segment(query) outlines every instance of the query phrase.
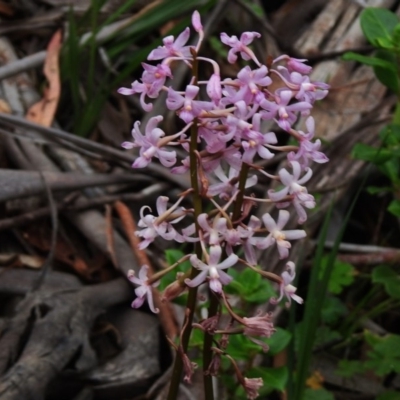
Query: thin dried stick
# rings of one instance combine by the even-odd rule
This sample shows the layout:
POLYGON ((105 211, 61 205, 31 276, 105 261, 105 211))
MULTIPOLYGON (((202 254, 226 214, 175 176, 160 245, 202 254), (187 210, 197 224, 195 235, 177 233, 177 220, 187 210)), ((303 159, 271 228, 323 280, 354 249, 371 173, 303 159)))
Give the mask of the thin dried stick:
POLYGON ((115 268, 119 269, 118 260, 116 256, 115 248, 114 233, 112 221, 112 209, 111 207, 108 203, 105 207, 106 212, 105 213, 105 220, 107 248, 107 251, 113 264, 115 268))

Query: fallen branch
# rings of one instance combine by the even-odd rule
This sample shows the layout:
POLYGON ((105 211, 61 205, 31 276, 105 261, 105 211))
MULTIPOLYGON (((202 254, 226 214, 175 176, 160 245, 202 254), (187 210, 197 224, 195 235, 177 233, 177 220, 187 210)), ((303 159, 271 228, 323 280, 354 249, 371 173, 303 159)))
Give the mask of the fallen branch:
POLYGON ((17 314, 10 322, 6 331, 0 340, 0 371, 8 371, 0 380, 0 398, 4 400, 17 400, 31 398, 32 392, 39 398, 44 397, 44 392, 49 382, 57 376, 64 367, 72 362, 78 371, 92 367, 97 363, 96 356, 89 342, 89 334, 95 318, 107 308, 123 302, 128 302, 132 296, 132 288, 126 280, 120 278, 109 282, 81 288, 55 291, 43 290, 30 294, 20 303, 17 314), (24 349, 19 347, 25 343, 24 349))

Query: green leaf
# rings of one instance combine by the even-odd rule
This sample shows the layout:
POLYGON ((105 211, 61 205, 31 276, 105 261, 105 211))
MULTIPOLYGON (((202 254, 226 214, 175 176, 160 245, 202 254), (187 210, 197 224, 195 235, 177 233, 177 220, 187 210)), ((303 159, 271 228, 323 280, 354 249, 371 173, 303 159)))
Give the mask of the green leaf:
POLYGON ((391 391, 386 391, 378 396, 376 399, 377 400, 398 400, 399 398, 399 393, 398 391, 394 391, 390 390, 391 391))
POLYGON ((314 389, 308 388, 307 390, 306 388, 303 398, 303 400, 335 400, 335 398, 332 393, 331 393, 325 389, 314 389))
POLYGON ((392 42, 392 38, 377 38, 376 40, 379 47, 383 49, 390 50, 394 50, 394 43, 392 42))
POLYGON ((389 63, 394 66, 394 69, 389 69, 389 68, 378 65, 373 66, 374 72, 379 81, 395 93, 398 94, 400 85, 399 82, 397 62, 395 54, 391 51, 383 50, 378 50, 375 54, 376 57, 380 59, 389 63))
MULTIPOLYGON (((158 290, 162 291, 170 284, 176 280, 176 274, 179 272, 185 272, 191 268, 190 260, 187 260, 177 266, 173 271, 171 271, 162 277, 160 285, 158 290)), ((168 264, 170 266, 180 260, 185 254, 181 250, 175 249, 169 249, 165 251, 165 257, 168 264)))
POLYGON ((396 200, 392 200, 388 207, 388 211, 397 217, 400 217, 400 201, 395 199, 396 200))
POLYGON ((332 325, 336 323, 342 317, 347 313, 347 309, 345 305, 339 298, 331 296, 327 296, 324 301, 322 312, 322 322, 332 325))
MULTIPOLYGON (((179 260, 185 256, 185 253, 180 250, 176 249, 169 249, 165 251, 165 257, 167 262, 170 266, 179 261, 179 260)), ((177 271, 187 271, 191 266, 189 260, 187 260, 177 266, 177 271)))
POLYGON ((397 16, 392 12, 386 9, 382 8, 366 8, 361 12, 360 19, 361 27, 365 36, 372 45, 379 47, 378 39, 382 39, 386 38, 388 40, 392 40, 392 34, 395 28, 399 21, 397 16))
POLYGON ((234 278, 228 286, 226 287, 227 293, 238 295, 242 300, 248 303, 263 304, 271 298, 277 296, 270 282, 264 279, 257 273, 250 269, 246 269, 239 273, 231 268, 228 273, 234 278))
POLYGON ((364 372, 363 363, 357 360, 347 360, 343 359, 345 360, 340 360, 338 364, 338 368, 335 373, 340 376, 345 377, 351 377, 356 374, 364 372))
POLYGON ((396 299, 400 299, 400 278, 399 274, 390 267, 386 265, 382 265, 375 268, 372 273, 372 283, 379 283, 383 284, 386 292, 389 296, 396 299))
POLYGON ((392 149, 388 149, 392 154, 392 158, 381 165, 379 167, 380 171, 389 178, 392 184, 392 185, 397 186, 399 185, 399 175, 400 169, 399 158, 396 158, 395 153, 392 149))
POLYGON ((378 376, 383 376, 393 372, 400 373, 400 335, 389 334, 383 337, 376 336, 376 341, 371 351, 367 353, 368 358, 365 364, 365 368, 373 370, 378 376))
POLYGON ((258 304, 263 304, 268 301, 272 298, 276 298, 276 293, 272 286, 270 282, 262 279, 259 283, 258 287, 252 292, 245 291, 243 294, 243 298, 246 302, 258 304))
MULTIPOLYGON (((336 259, 334 263, 334 266, 329 280, 328 289, 329 292, 335 294, 340 294, 345 287, 350 285, 354 280, 355 269, 351 264, 342 262, 336 259)), ((324 257, 321 262, 320 274, 321 278, 327 266, 328 261, 328 257, 324 257)))
POLYGON ((400 23, 398 23, 395 27, 392 34, 392 40, 395 47, 395 48, 399 49, 400 47, 400 23))
POLYGON ((356 61, 366 65, 373 66, 378 66, 387 70, 387 71, 391 71, 396 72, 396 66, 394 65, 390 62, 380 58, 376 57, 371 57, 352 52, 348 52, 343 55, 342 59, 346 61, 356 61))
POLYGON ((343 262, 336 260, 329 282, 328 289, 331 293, 335 294, 339 294, 343 291, 344 287, 348 286, 352 284, 354 280, 355 270, 351 264, 343 262))
POLYGON ((395 146, 399 144, 400 142, 400 126, 393 124, 388 124, 379 132, 379 136, 385 146, 395 146))
POLYGON ((370 194, 374 195, 375 194, 384 194, 389 193, 393 191, 393 188, 388 186, 384 187, 368 186, 367 188, 367 192, 370 194))
POLYGON ((268 354, 272 356, 277 354, 287 347, 292 337, 291 333, 288 331, 282 328, 277 327, 279 328, 276 328, 276 332, 269 338, 263 340, 269 347, 268 354))
POLYGON ((266 389, 273 389, 281 391, 285 389, 288 376, 288 370, 286 366, 282 367, 276 368, 259 368, 261 367, 252 368, 246 375, 249 377, 260 377, 263 379, 266 389))
POLYGON ((260 275, 256 272, 250 269, 251 268, 247 268, 243 271, 242 271, 239 277, 239 281, 241 282, 245 289, 246 293, 250 294, 258 288, 262 279, 260 275))
POLYGON ((342 336, 338 331, 334 330, 327 326, 319 326, 316 332, 316 334, 314 340, 314 345, 315 347, 319 347, 337 340, 342 338, 342 336))
POLYGON ((236 360, 242 360, 249 361, 253 357, 258 354, 262 353, 261 346, 251 341, 243 335, 239 334, 235 335, 230 335, 229 343, 227 349, 227 353, 236 360))
POLYGON ((352 151, 352 156, 357 159, 361 159, 362 160, 371 162, 377 165, 382 164, 391 158, 392 156, 391 152, 387 149, 380 148, 375 148, 362 143, 357 143, 354 147, 352 151))
POLYGON ((199 329, 193 329, 191 334, 190 341, 190 347, 197 347, 202 348, 204 343, 204 332, 203 332, 199 329))

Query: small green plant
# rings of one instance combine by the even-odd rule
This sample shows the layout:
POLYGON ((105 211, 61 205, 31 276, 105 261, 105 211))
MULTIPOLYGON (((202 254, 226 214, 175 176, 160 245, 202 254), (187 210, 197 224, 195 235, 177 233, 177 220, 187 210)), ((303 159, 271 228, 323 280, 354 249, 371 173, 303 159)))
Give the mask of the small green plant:
MULTIPOLYGON (((274 390, 283 391, 286 387, 288 376, 288 367, 258 366, 257 357, 260 353, 260 345, 250 340, 244 336, 239 334, 231 336, 226 351, 236 360, 245 366, 244 371, 247 377, 260 377, 267 383, 260 391, 260 395, 265 395, 274 390)), ((260 275, 248 269, 240 271, 231 268, 228 273, 233 279, 230 285, 226 287, 226 291, 238 304, 233 310, 242 316, 263 305, 271 298, 278 297, 270 282, 262 279, 260 275)), ((227 360, 221 359, 221 376, 228 398, 234 398, 238 400, 246 400, 246 394, 243 388, 237 385, 231 363, 227 360)), ((259 339, 268 349, 268 355, 272 357, 286 349, 292 337, 289 331, 278 327, 272 337, 259 339)), ((159 288, 162 292, 170 285, 174 284, 177 274, 185 273, 191 266, 188 260, 179 264, 177 268, 162 277, 159 288)), ((169 266, 174 265, 186 255, 183 251, 175 249, 167 249, 164 255, 169 266)), ((199 329, 193 329, 189 345, 200 353, 203 345, 203 332, 199 329)), ((188 296, 184 294, 172 300, 179 305, 185 305, 188 296)), ((226 307, 222 307, 223 318, 229 321, 229 314, 226 307)), ((193 360, 198 366, 202 366, 202 359, 198 357, 193 360)), ((203 307, 208 308, 208 302, 204 302, 203 307)))
POLYGON ((390 334, 383 336, 378 336, 366 330, 363 335, 363 339, 370 349, 366 354, 366 359, 362 361, 356 360, 344 360, 340 361, 337 373, 347 377, 352 376, 356 373, 360 373, 368 371, 373 371, 375 375, 382 378, 392 372, 400 373, 400 335, 390 334))
POLYGON ((400 218, 400 61, 400 21, 397 15, 387 9, 375 8, 367 8, 361 13, 360 20, 362 29, 365 36, 369 42, 375 49, 373 56, 366 56, 351 52, 344 54, 344 60, 353 60, 372 67, 378 80, 397 96, 397 101, 391 125, 387 125, 380 133, 381 144, 378 149, 359 142, 353 149, 353 157, 371 162, 389 179, 391 185, 386 187, 372 187, 368 189, 372 193, 392 192, 394 198, 387 209, 392 213, 400 218))

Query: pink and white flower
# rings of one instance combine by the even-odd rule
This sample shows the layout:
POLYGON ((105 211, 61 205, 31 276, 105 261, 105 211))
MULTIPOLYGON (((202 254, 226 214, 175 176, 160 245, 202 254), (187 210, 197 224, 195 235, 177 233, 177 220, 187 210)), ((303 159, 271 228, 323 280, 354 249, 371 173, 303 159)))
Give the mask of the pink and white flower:
POLYGON ((238 260, 238 255, 232 254, 225 259, 219 264, 222 252, 221 246, 211 246, 209 252, 209 259, 207 264, 200 260, 196 255, 191 255, 190 260, 192 266, 201 271, 193 280, 187 279, 184 281, 188 286, 193 287, 198 286, 207 280, 209 281, 210 289, 217 293, 221 293, 222 289, 222 285, 227 285, 233 278, 223 271, 224 270, 236 264, 238 260))
POLYGON ((284 168, 279 171, 279 176, 282 183, 285 187, 279 191, 268 190, 268 194, 270 199, 275 202, 279 202, 284 199, 288 195, 292 195, 293 199, 292 201, 299 218, 297 222, 302 223, 306 222, 307 216, 304 207, 309 208, 315 208, 315 200, 313 196, 309 194, 306 188, 303 184, 307 182, 312 176, 312 171, 309 167, 305 169, 305 174, 301 179, 300 177, 302 170, 300 164, 296 161, 291 161, 290 164, 293 170, 293 175, 291 174, 284 168))
POLYGON ((221 33, 220 38, 222 43, 232 47, 229 51, 228 56, 228 61, 231 63, 235 63, 237 60, 237 53, 239 53, 244 60, 248 60, 253 59, 259 67, 260 64, 253 52, 248 46, 254 39, 262 36, 256 32, 245 32, 241 34, 240 40, 234 35, 230 37, 225 33, 221 33))
POLYGON ((282 283, 280 286, 280 297, 274 302, 280 302, 285 296, 288 300, 288 305, 290 305, 292 299, 301 305, 303 303, 303 299, 299 296, 295 294, 298 289, 292 285, 293 280, 294 280, 296 275, 295 270, 295 264, 291 261, 286 264, 287 268, 288 269, 281 274, 282 279, 282 283))
POLYGON ((174 41, 174 36, 169 36, 163 39, 164 46, 160 46, 149 54, 148 60, 157 60, 164 59, 168 57, 181 57, 184 59, 191 59, 190 46, 185 46, 190 36, 190 29, 186 28, 174 41))
POLYGON ((306 125, 308 133, 300 131, 295 132, 296 137, 299 141, 299 148, 297 152, 290 152, 287 157, 289 161, 296 161, 300 163, 301 168, 306 169, 309 165, 310 161, 313 161, 317 163, 325 163, 329 161, 328 157, 323 153, 319 151, 321 146, 321 142, 319 139, 314 142, 310 141, 313 139, 315 130, 315 125, 313 117, 309 116, 306 121, 306 125))
MULTIPOLYGON (((141 218, 138 223, 138 227, 143 229, 135 232, 136 235, 144 239, 139 245, 139 249, 147 248, 149 244, 153 242, 156 237, 160 236, 166 240, 172 240, 183 237, 174 229, 172 225, 182 220, 185 215, 181 215, 174 218, 172 212, 176 209, 182 198, 174 205, 168 209, 167 208, 169 197, 161 196, 157 198, 156 206, 159 216, 157 217, 151 214, 144 215, 144 210, 148 209, 151 211, 150 206, 143 206, 140 211, 140 216, 141 218)), ((184 209, 178 210, 178 212, 184 209)))
POLYGON ((147 265, 143 265, 139 271, 138 277, 135 276, 135 272, 132 270, 128 270, 128 278, 130 281, 139 286, 135 289, 135 293, 137 297, 131 304, 132 308, 137 308, 141 307, 146 299, 149 305, 150 310, 154 313, 158 313, 159 309, 154 306, 153 296, 152 291, 152 287, 157 287, 160 283, 159 281, 155 283, 151 284, 148 283, 148 272, 149 268, 147 265))
POLYGON ((262 216, 263 221, 265 226, 270 233, 267 237, 263 239, 253 238, 253 239, 258 239, 257 243, 257 247, 261 249, 265 249, 276 243, 279 254, 281 259, 288 257, 291 246, 290 242, 287 240, 295 240, 300 239, 306 237, 306 232, 303 230, 283 230, 283 228, 287 223, 290 217, 290 213, 286 210, 280 210, 279 213, 277 222, 267 213, 262 216))
POLYGON ((151 117, 147 125, 145 131, 145 135, 142 134, 140 130, 140 122, 136 120, 132 134, 135 142, 123 142, 122 145, 125 149, 131 149, 136 147, 140 147, 140 157, 138 157, 132 165, 133 168, 144 168, 150 163, 153 157, 157 157, 165 167, 172 167, 176 162, 176 152, 164 150, 161 148, 166 145, 175 136, 165 137, 165 132, 156 126, 163 120, 162 116, 151 117))

